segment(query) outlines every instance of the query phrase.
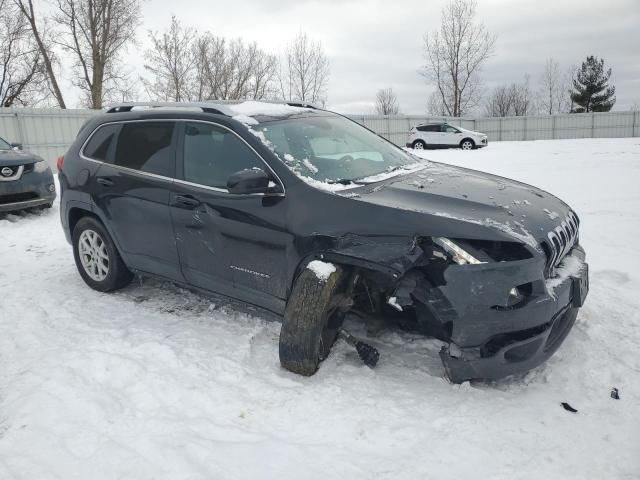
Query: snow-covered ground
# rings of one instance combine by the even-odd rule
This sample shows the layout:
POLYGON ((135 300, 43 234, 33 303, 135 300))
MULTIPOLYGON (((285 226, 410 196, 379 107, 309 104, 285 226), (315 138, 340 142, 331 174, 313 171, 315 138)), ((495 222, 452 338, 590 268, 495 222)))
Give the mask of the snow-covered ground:
POLYGON ((361 365, 350 348, 340 342, 315 377, 303 378, 281 370, 278 360, 279 323, 261 313, 189 293, 164 283, 144 279, 115 294, 100 294, 86 287, 76 272, 71 253, 59 225, 57 206, 45 213, 13 215, 0 219, 0 478, 5 479, 332 479, 479 479, 640 478, 640 253, 640 138, 496 143, 481 151, 428 151, 426 157, 497 173, 541 186, 568 201, 581 216, 581 241, 587 250, 591 273, 591 293, 576 325, 558 353, 546 364, 524 376, 492 384, 450 385, 443 377, 436 341, 392 331, 370 341, 382 352, 375 371, 361 365), (564 401, 579 410, 575 415, 561 408, 564 401), (610 398, 611 387, 619 388, 621 400, 610 398))

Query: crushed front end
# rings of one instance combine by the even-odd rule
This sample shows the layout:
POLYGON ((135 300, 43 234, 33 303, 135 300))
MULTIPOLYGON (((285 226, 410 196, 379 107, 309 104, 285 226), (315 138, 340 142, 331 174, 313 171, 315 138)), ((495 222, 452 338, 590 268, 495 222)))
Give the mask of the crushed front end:
POLYGON ((439 353, 449 378, 456 383, 472 379, 494 380, 513 374, 525 372, 543 363, 556 351, 572 327, 588 292, 588 266, 585 262, 585 252, 578 243, 577 222, 575 226, 558 236, 550 235, 549 240, 538 250, 518 243, 439 239, 422 239, 420 247, 424 253, 411 270, 404 275, 393 294, 393 301, 405 309, 413 310, 420 331, 448 343, 439 353))

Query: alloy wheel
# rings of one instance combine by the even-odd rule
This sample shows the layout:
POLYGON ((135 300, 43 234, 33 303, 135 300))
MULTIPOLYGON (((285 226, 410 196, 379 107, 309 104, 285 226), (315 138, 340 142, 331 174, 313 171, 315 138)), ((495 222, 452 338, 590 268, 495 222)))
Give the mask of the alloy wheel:
POLYGON ((472 142, 468 141, 466 141, 462 143, 462 149, 465 150, 470 150, 474 147, 473 146, 472 142))
POLYGON ((110 260, 106 244, 100 235, 95 231, 87 229, 82 232, 78 240, 78 248, 81 264, 88 276, 95 281, 100 282, 106 278, 109 272, 110 260))

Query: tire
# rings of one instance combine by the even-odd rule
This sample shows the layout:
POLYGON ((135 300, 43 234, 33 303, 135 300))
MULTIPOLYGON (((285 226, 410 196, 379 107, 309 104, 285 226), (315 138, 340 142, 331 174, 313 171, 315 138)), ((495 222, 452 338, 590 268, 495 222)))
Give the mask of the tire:
POLYGON ((299 276, 293 288, 286 307, 279 342, 279 354, 281 365, 289 371, 306 376, 313 375, 317 370, 321 361, 327 357, 334 342, 345 315, 332 306, 332 300, 335 294, 339 292, 343 286, 345 276, 344 271, 340 266, 336 265, 336 271, 332 273, 326 281, 320 281, 311 270, 305 269, 299 276))
POLYGON ((425 150, 427 146, 426 143, 422 140, 417 140, 413 142, 412 147, 413 149, 420 150, 425 150))
POLYGON ((475 148, 475 142, 471 139, 466 138, 468 139, 463 139, 460 143, 460 148, 464 150, 471 150, 475 148))
POLYGON ((131 282, 133 276, 124 263, 112 239, 100 221, 93 217, 86 216, 80 219, 74 228, 72 237, 74 257, 77 268, 81 276, 87 285, 93 289, 102 292, 109 292, 122 288, 131 282))

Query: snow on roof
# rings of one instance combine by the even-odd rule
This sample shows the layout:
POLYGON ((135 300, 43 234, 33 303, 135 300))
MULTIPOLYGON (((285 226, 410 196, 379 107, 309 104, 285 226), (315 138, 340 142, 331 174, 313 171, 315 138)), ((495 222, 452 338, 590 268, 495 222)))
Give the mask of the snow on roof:
POLYGON ((254 101, 246 101, 241 103, 224 105, 224 109, 225 109, 231 112, 232 116, 237 116, 252 117, 257 115, 274 116, 282 116, 311 111, 313 110, 310 108, 296 107, 285 104, 254 101))

